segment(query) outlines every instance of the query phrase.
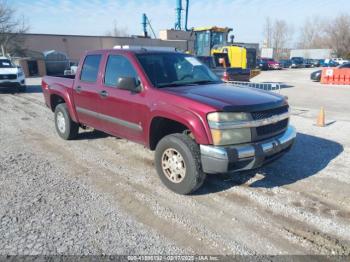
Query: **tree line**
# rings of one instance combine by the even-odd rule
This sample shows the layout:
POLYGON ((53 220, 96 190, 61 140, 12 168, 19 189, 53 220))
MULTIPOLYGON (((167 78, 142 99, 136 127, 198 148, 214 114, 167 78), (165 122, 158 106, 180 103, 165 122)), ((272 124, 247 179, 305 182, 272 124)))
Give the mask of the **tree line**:
POLYGON ((295 32, 294 28, 282 19, 271 20, 271 18, 267 17, 264 24, 264 45, 269 48, 273 48, 277 51, 277 56, 283 56, 283 50, 291 47, 305 49, 332 49, 337 57, 350 58, 350 15, 346 14, 341 14, 331 19, 326 19, 316 16, 307 18, 301 27, 297 31, 298 34, 296 38, 297 40, 293 45, 293 37, 295 32))

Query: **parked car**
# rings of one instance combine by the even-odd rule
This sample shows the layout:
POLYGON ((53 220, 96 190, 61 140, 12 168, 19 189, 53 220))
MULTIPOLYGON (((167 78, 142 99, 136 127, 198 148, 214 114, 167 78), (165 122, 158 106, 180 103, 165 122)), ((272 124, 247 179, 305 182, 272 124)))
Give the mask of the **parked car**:
POLYGON ((304 68, 304 59, 301 57, 292 57, 291 60, 291 68, 304 68))
POLYGON ((90 51, 82 58, 75 76, 55 77, 47 76, 42 79, 42 88, 46 105, 53 111, 56 130, 60 137, 67 140, 76 138, 80 126, 88 126, 115 136, 139 143, 155 151, 155 167, 162 182, 170 189, 179 194, 188 194, 196 190, 202 185, 206 173, 222 173, 254 169, 275 160, 290 149, 296 137, 296 131, 289 123, 289 107, 285 97, 274 93, 225 83, 197 59, 191 55, 175 52, 140 49, 119 49, 90 51))
POLYGON ((278 62, 271 58, 261 58, 261 60, 265 60, 267 63, 269 71, 270 70, 278 70, 282 69, 281 65, 278 62))
POLYGON ((346 60, 342 58, 335 58, 331 59, 331 60, 339 64, 340 65, 344 64, 349 63, 349 60, 346 60))
POLYGON ((311 67, 320 67, 320 60, 318 59, 311 59, 311 67))
POLYGON ((226 82, 231 81, 242 81, 246 82, 250 80, 250 69, 235 68, 229 67, 225 67, 217 63, 213 56, 198 56, 197 59, 199 59, 202 63, 206 65, 222 80, 226 82))
POLYGON ((281 59, 283 60, 279 60, 279 62, 282 68, 290 68, 291 64, 292 64, 290 59, 281 59))
POLYGON ((304 66, 305 68, 309 68, 313 67, 313 60, 311 59, 305 59, 304 62, 304 66))
POLYGON ((350 63, 348 62, 349 63, 345 63, 343 64, 338 66, 339 69, 349 69, 350 67, 350 63))
POLYGON ((335 67, 339 65, 339 63, 331 59, 325 59, 322 66, 325 67, 335 67))
POLYGON ((323 67, 325 63, 325 59, 320 59, 318 60, 321 67, 323 67))
POLYGON ((11 60, 6 57, 0 57, 0 89, 1 87, 10 88, 14 88, 17 90, 15 91, 23 92, 26 90, 26 86, 24 73, 21 67, 19 67, 15 65, 11 62, 11 60))
POLYGON ((267 70, 269 69, 267 60, 262 59, 258 59, 257 63, 257 67, 262 70, 267 70))
MULTIPOLYGON (((322 70, 318 70, 316 71, 312 73, 311 72, 310 79, 317 82, 319 82, 321 80, 322 70)), ((338 65, 337 68, 340 69, 346 69, 350 68, 350 63, 344 63, 346 64, 338 65)))
POLYGON ((310 79, 314 81, 319 82, 321 79, 322 70, 319 70, 312 72, 310 76, 310 79))

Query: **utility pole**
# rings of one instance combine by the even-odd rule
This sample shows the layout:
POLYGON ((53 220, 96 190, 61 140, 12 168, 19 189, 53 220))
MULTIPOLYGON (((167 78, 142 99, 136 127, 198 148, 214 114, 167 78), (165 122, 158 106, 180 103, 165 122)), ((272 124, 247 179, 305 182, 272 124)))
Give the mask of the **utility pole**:
POLYGON ((1 45, 2 56, 5 56, 5 52, 4 47, 5 46, 1 45))

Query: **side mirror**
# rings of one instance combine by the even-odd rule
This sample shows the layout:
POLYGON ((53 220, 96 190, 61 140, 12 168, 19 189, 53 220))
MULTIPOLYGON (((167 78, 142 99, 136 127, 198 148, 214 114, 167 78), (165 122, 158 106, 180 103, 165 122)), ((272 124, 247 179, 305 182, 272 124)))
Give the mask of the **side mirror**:
POLYGON ((117 87, 124 90, 129 90, 129 91, 137 93, 141 91, 140 86, 140 81, 133 77, 119 77, 117 81, 117 87))

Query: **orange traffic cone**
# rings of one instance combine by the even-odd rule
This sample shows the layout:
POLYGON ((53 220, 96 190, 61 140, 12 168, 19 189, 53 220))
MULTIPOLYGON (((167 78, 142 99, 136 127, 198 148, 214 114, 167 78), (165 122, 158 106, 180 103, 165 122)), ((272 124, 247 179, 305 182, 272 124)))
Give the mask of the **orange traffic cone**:
POLYGON ((325 112, 324 107, 321 107, 321 109, 318 116, 316 125, 320 127, 325 127, 325 112))

